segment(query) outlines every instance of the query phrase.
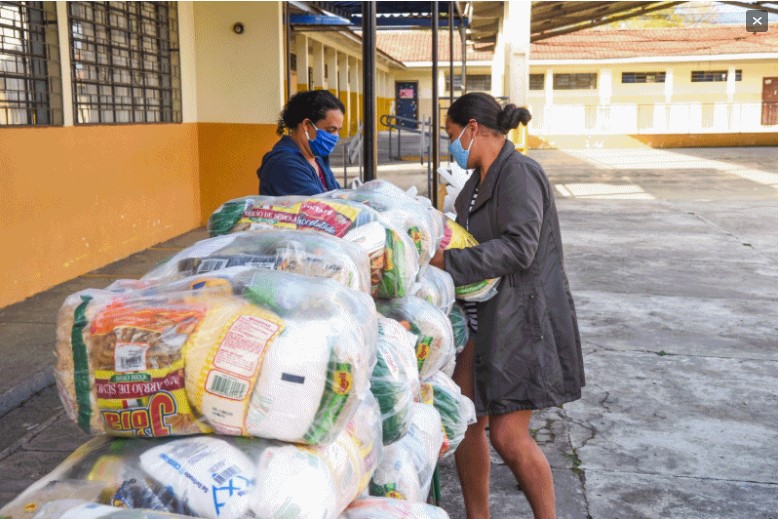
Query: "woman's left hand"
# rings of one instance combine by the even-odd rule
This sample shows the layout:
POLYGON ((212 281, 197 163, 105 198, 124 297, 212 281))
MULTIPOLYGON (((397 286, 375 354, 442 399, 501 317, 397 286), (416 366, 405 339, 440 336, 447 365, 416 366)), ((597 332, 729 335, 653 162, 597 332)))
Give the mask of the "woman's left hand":
POLYGON ((433 257, 430 262, 430 265, 445 270, 445 258, 443 249, 437 248, 433 257))

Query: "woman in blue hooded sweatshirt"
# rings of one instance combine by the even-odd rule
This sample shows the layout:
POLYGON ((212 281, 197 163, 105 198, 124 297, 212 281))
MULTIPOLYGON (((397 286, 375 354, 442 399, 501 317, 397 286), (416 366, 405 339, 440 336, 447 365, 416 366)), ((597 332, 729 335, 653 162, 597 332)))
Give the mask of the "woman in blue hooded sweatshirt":
POLYGON ((291 195, 313 195, 340 188, 329 165, 329 158, 338 140, 338 135, 343 123, 344 113, 344 106, 334 95, 324 89, 298 93, 291 97, 283 109, 278 123, 277 134, 283 136, 270 151, 264 156, 257 174, 260 181, 259 190, 260 195, 278 196, 291 195), (286 128, 287 136, 283 134, 286 128))

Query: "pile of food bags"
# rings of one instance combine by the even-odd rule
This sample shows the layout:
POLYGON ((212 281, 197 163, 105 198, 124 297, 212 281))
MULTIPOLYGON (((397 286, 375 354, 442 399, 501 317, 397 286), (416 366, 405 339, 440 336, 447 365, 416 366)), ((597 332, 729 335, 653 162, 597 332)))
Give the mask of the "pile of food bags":
POLYGON ((360 245, 369 255, 371 266, 371 288, 373 296, 389 298, 406 295, 414 280, 418 269, 419 255, 410 237, 369 206, 348 200, 328 198, 323 195, 316 197, 287 196, 283 197, 253 196, 232 200, 219 207, 209 218, 208 228, 212 237, 245 230, 275 228, 297 230, 310 230, 338 237, 360 245))
POLYGON ((388 182, 374 181, 354 192, 336 191, 316 197, 248 197, 227 202, 212 215, 208 225, 213 237, 187 247, 137 280, 119 280, 103 289, 86 289, 66 297, 57 318, 55 381, 67 415, 95 438, 0 511, 2 517, 125 517, 131 508, 132 517, 297 518, 448 517, 442 509, 424 504, 438 459, 454 451, 474 417, 473 405, 451 380, 456 354, 468 340, 465 315, 455 301, 459 293, 448 274, 427 264, 436 249, 461 244, 446 237, 446 219, 429 204, 411 197, 388 182))

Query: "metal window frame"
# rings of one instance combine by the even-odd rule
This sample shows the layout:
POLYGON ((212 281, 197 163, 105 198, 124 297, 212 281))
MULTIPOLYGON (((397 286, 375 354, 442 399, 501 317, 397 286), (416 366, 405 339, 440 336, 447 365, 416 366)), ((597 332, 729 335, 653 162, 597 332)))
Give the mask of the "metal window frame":
POLYGON ((72 100, 75 125, 169 124, 182 122, 178 14, 176 2, 94 2, 68 1, 68 16, 72 77, 72 100), (85 113, 96 113, 96 118, 85 117, 85 113), (89 71, 94 71, 94 77, 89 77, 89 71), (90 100, 83 100, 83 96, 88 96, 90 100))
POLYGON ((16 8, 18 15, 18 21, 0 17, 0 56, 12 57, 16 65, 22 64, 24 72, 5 72, 0 69, 0 82, 7 86, 7 79, 24 83, 22 89, 11 91, 6 87, 1 90, 6 94, 0 102, 0 110, 5 111, 5 121, 10 121, 12 113, 21 110, 25 112, 26 123, 0 123, 0 128, 62 126, 64 122, 59 45, 57 33, 58 22, 55 2, 18 2, 2 1, 0 5, 5 8, 16 8), (6 32, 18 33, 18 38, 8 36, 9 40, 18 39, 21 50, 13 50, 5 46, 6 32), (9 92, 14 92, 16 99, 8 99, 9 92))
POLYGON ((528 89, 534 91, 539 91, 545 89, 545 85, 546 73, 531 73, 528 77, 528 89), (537 85, 534 85, 534 80, 538 80, 540 76, 541 83, 539 88, 537 85))
POLYGON ((592 73, 588 72, 586 73, 553 73, 553 90, 593 90, 597 89, 597 81, 598 77, 597 73, 592 73), (582 86, 577 83, 577 79, 585 78, 585 76, 593 81, 588 81, 588 86, 582 86), (558 79, 562 79, 564 77, 570 78, 568 84, 564 86, 558 84, 558 79))
MULTIPOLYGON (((710 71, 692 70, 690 78, 690 82, 726 82, 728 79, 728 70, 716 70, 710 71)), ((735 81, 742 81, 742 69, 735 69, 735 81)))
POLYGON ((657 72, 622 72, 621 83, 626 84, 635 84, 658 83, 665 83, 666 77, 666 71, 659 71, 657 72), (653 80, 649 81, 650 76, 653 80))

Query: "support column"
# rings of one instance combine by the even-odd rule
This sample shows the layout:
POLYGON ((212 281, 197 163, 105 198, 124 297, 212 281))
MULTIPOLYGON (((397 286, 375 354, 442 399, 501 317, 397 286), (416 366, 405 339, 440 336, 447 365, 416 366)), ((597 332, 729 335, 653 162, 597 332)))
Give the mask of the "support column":
POLYGON ((313 70, 313 86, 315 90, 325 89, 324 68, 325 64, 324 51, 324 47, 322 43, 315 40, 311 40, 311 66, 313 70))
POLYGON ((296 48, 297 92, 307 91, 308 89, 309 51, 308 53, 309 39, 305 34, 296 34, 296 48))
POLYGON ((337 54, 336 50, 330 47, 325 47, 324 53, 325 65, 325 81, 326 87, 333 95, 338 96, 338 71, 337 54))
POLYGON ((527 106, 529 74, 531 2, 506 2, 504 10, 504 33, 508 50, 506 58, 505 73, 508 82, 507 91, 510 102, 520 106, 527 106))
POLYGON ((736 90, 736 70, 735 65, 730 65, 728 68, 726 91, 728 103, 733 103, 734 97, 736 90))
POLYGON ((344 106, 345 110, 344 117, 344 122, 339 137, 344 138, 350 135, 350 123, 351 119, 350 100, 350 89, 348 75, 348 56, 340 52, 336 52, 338 93, 337 96, 344 106))
POLYGON ((598 80, 599 105, 595 111, 596 122, 595 126, 601 130, 605 130, 611 120, 610 115, 610 105, 613 89, 613 78, 611 69, 604 68, 599 71, 598 80))
POLYGON ((438 37, 439 22, 438 1, 434 0, 432 3, 432 108, 431 148, 432 162, 432 172, 430 176, 432 181, 428 195, 434 207, 438 208, 438 186, 439 146, 439 121, 440 117, 439 100, 438 37))
POLYGON ((378 163, 377 159, 376 100, 376 4, 372 2, 363 2, 362 7, 362 34, 363 44, 362 61, 363 111, 364 115, 363 122, 363 180, 368 181, 376 178, 378 163))

